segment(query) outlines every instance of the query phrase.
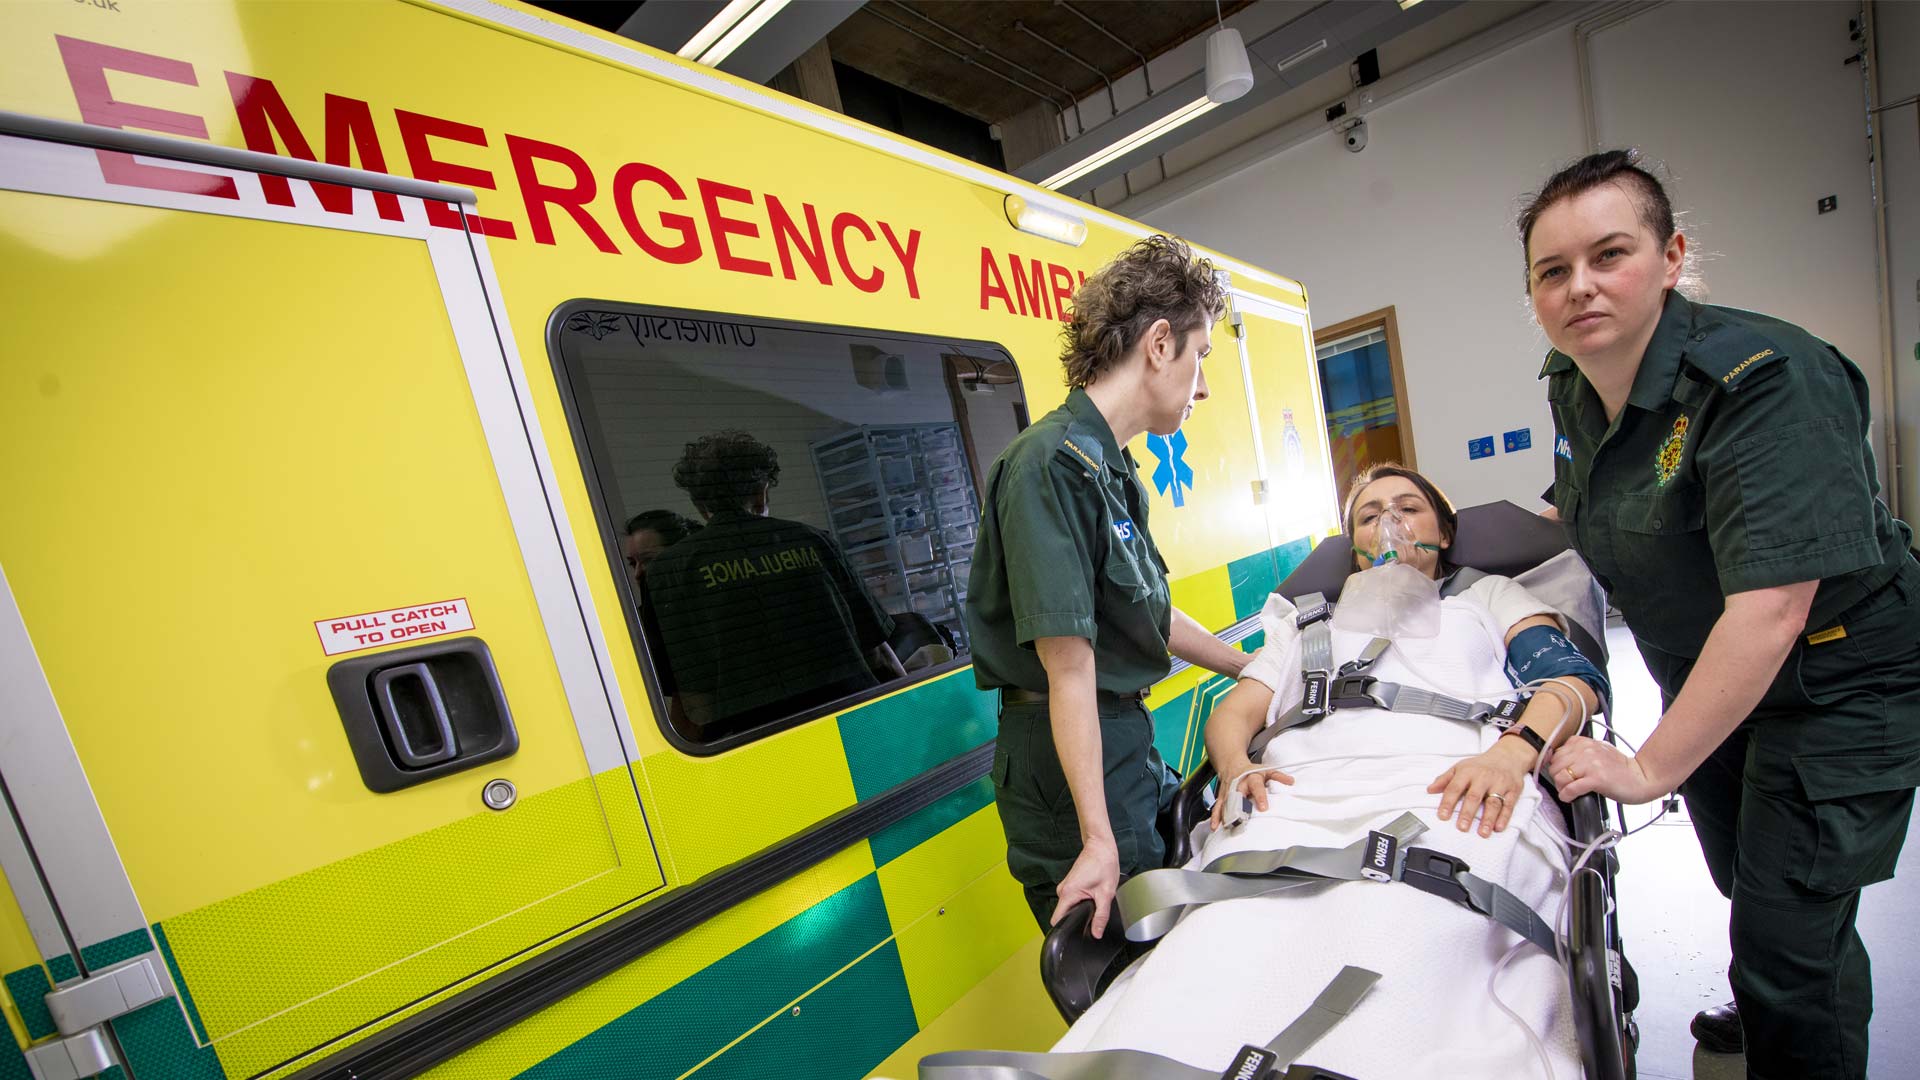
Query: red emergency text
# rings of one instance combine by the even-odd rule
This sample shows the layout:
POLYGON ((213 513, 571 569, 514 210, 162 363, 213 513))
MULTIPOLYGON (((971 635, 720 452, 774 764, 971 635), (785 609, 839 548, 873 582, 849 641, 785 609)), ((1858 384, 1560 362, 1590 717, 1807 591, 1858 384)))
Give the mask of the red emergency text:
MULTIPOLYGON (((473 163, 503 151, 511 184, 518 189, 524 221, 467 211, 464 225, 491 238, 548 245, 589 243, 605 254, 636 254, 674 266, 703 261, 732 273, 919 298, 922 231, 860 212, 760 191, 717 177, 680 177, 650 162, 594 163, 565 145, 516 133, 494 133, 458 120, 397 108, 392 110, 408 172, 415 178, 489 192, 501 188, 495 170, 473 163)), ((333 93, 323 95, 319 127, 303 126, 273 80, 226 70, 221 75, 247 150, 379 172, 391 172, 369 101, 333 93)), ((199 87, 201 75, 186 61, 61 35, 55 37, 83 121, 94 125, 208 139, 205 117, 126 101, 109 88, 109 72, 199 87)), ((97 151, 103 176, 109 183, 230 199, 241 197, 233 179, 184 167, 145 164, 128 153, 97 151)), ((354 192, 317 181, 310 186, 324 211, 353 214, 354 192)), ((272 205, 293 206, 292 180, 261 175, 263 197, 272 205)), ((460 229, 463 212, 452 204, 426 202, 427 221, 436 227, 460 229)), ((376 193, 374 210, 388 221, 402 217, 397 196, 376 193)))

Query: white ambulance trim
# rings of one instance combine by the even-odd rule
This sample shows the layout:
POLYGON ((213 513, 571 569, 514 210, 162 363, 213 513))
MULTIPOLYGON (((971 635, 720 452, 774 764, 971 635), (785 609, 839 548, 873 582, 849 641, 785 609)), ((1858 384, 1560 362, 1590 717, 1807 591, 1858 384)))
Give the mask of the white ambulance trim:
MULTIPOLYGON (((557 25, 541 17, 485 0, 437 0, 437 6, 477 21, 610 61, 806 127, 859 144, 1002 193, 1019 195, 1030 203, 1078 217, 1097 217, 1113 229, 1139 238, 1158 231, 1003 173, 956 160, 922 145, 816 111, 780 94, 757 87, 750 88, 635 48, 615 44, 571 27, 557 25)), ((1280 288, 1305 294, 1302 286, 1293 280, 1222 255, 1211 259, 1218 266, 1280 288)), ((1285 306, 1305 316, 1303 308, 1264 298, 1266 305, 1285 306)))
MULTIPOLYGON (((109 184, 102 177, 92 148, 0 135, 0 189, 144 206, 419 240, 426 244, 553 656, 591 773, 628 767, 631 737, 621 737, 582 616, 589 613, 565 568, 579 563, 570 541, 549 510, 559 506, 528 452, 530 444, 514 379, 501 359, 501 342, 486 293, 499 287, 486 263, 486 285, 476 271, 484 254, 484 239, 427 224, 422 201, 400 196, 403 221, 385 221, 372 212, 371 193, 356 188, 353 215, 324 211, 308 183, 292 184, 295 207, 267 204, 254 174, 197 162, 199 144, 180 140, 181 154, 168 158, 236 179, 241 198, 232 200, 109 184)), ((0 704, 11 721, 0 734, 0 756, 21 824, 33 841, 53 899, 78 945, 86 947, 148 926, 89 784, 0 566, 0 704)))
MULTIPOLYGON (((0 821, 0 868, 26 922, 39 957, 43 961, 72 953, 73 949, 46 892, 46 888, 25 841, 18 818, 10 811, 5 819, 0 821)), ((5 643, 0 643, 0 679, 7 680, 0 686, 11 687, 20 675, 8 663, 5 643)), ((0 703, 10 700, 0 688, 0 703)), ((5 588, 3 575, 0 575, 0 589, 5 588)), ((11 708, 10 704, 0 704, 1 708, 11 708)))
MULTIPOLYGON (((1310 318, 1307 312, 1295 306, 1277 302, 1267 298, 1229 289, 1229 300, 1236 312, 1250 314, 1295 326, 1301 332, 1313 394, 1312 406, 1316 430, 1321 431, 1322 462, 1330 479, 1335 477, 1329 440, 1325 437, 1326 425, 1325 404, 1318 368, 1310 318)), ((1238 340, 1247 386, 1248 402, 1257 411, 1257 404, 1254 400, 1250 358, 1244 330, 1238 340)), ((1338 495, 1329 488, 1326 519, 1337 526, 1340 520, 1338 495)))
MULTIPOLYGON (((496 300, 496 311, 502 313, 493 325, 547 504, 547 509, 559 533, 566 571, 574 583, 574 596, 586 630, 599 681, 614 718, 616 730, 627 760, 638 763, 641 753, 615 670, 613 655, 606 640, 588 582, 594 572, 603 572, 597 559, 593 572, 584 564, 566 508, 560 481, 537 413, 522 356, 509 319, 505 318, 504 294, 483 237, 475 236, 472 247, 475 265, 486 292, 496 300)), ((656 842, 656 852, 666 845, 656 842)))
POLYGON ((0 764, 19 824, 32 839, 42 875, 78 947, 90 946, 147 926, 41 665, 4 570, 0 566, 0 712, 10 719, 0 732, 0 764))

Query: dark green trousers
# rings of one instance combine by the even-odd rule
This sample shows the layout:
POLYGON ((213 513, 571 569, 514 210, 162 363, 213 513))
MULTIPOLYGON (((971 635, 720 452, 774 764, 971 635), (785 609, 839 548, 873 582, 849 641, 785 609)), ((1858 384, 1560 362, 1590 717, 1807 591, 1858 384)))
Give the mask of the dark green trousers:
MULTIPOLYGON (((1048 704, 1041 702, 1003 706, 992 768, 995 795, 1007 841, 1009 871, 1023 887, 1029 904, 1042 929, 1048 928, 1057 900, 1057 886, 1082 851, 1078 817, 1054 744, 1048 704)), ((1123 876, 1162 866, 1167 848, 1155 825, 1160 813, 1170 805, 1179 783, 1154 746, 1152 719, 1143 703, 1101 696, 1098 701, 1106 800, 1123 876)))
MULTIPOLYGON (((1710 873, 1730 904, 1731 982, 1744 1029, 1749 1077, 1773 1080, 1855 1080, 1866 1076, 1872 997, 1871 963, 1854 926, 1861 888, 1892 876, 1908 830, 1920 764, 1920 573, 1908 572, 1841 618, 1848 636, 1816 645, 1798 644, 1760 707, 1681 787, 1710 873)), ((1670 702, 1692 664, 1647 650, 1650 666, 1670 702)))

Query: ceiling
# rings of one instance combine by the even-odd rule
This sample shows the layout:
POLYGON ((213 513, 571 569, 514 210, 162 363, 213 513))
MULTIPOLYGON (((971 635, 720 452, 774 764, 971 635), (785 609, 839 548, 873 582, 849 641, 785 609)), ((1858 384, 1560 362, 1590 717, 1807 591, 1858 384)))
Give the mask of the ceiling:
MULTIPOLYGON (((1217 26, 1216 6, 1208 0, 1013 0, 985 4, 966 0, 870 0, 827 36, 833 59, 986 122, 997 123, 1045 101, 1063 109, 1140 67, 1141 63, 1217 26)), ((1252 0, 1222 0, 1222 13, 1232 15, 1252 0)))
MULTIPOLYGON (((1354 58, 1367 57, 1372 78, 1390 75, 1541 4, 1531 0, 1360 0, 1218 0, 1149 0, 795 0, 774 7, 774 15, 717 63, 720 70, 854 114, 870 123, 1102 205, 1136 196, 1136 172, 1158 162, 1159 181, 1166 180, 1168 156, 1191 144, 1224 154, 1222 138, 1242 142, 1287 123, 1334 124, 1361 77, 1354 58), (1255 83, 1243 97, 1209 105, 1203 41, 1222 21, 1242 33, 1255 83), (843 104, 834 71, 842 87, 852 92, 843 104)), ((723 0, 532 0, 540 8, 674 52, 731 3, 723 0)), ((1357 98, 1359 108, 1374 101, 1370 92, 1357 98)))

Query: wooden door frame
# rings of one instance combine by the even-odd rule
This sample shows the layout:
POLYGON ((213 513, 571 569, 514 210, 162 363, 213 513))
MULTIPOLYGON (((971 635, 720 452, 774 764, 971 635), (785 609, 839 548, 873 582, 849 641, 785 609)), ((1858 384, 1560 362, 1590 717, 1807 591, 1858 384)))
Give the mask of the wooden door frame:
MULTIPOLYGON (((1402 455, 1401 463, 1410 469, 1417 469, 1410 404, 1406 383, 1395 309, 1392 305, 1313 331, 1316 352, 1322 345, 1378 327, 1383 328, 1388 344, 1390 365, 1398 422, 1403 434, 1401 441, 1402 455)), ((1316 354, 1316 369, 1319 361, 1316 354)))

